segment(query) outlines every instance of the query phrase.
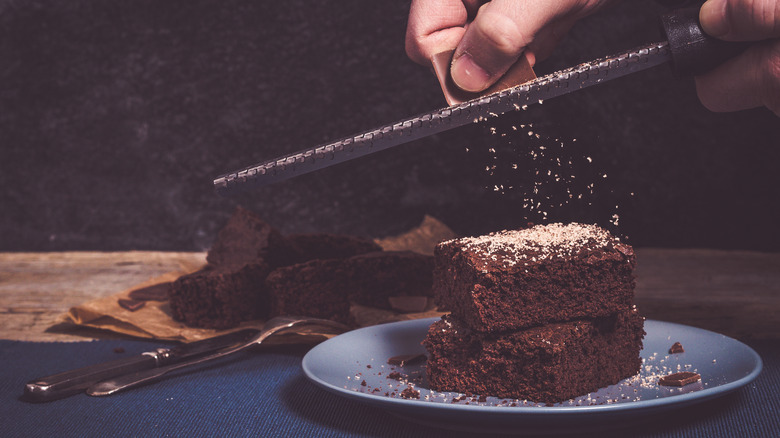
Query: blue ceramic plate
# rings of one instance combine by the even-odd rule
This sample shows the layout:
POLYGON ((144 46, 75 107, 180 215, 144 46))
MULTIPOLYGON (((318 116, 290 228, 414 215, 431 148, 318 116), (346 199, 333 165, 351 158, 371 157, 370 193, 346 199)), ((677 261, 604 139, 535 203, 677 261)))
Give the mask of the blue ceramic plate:
POLYGON ((762 367, 761 359, 755 351, 739 341, 710 331, 677 324, 650 320, 646 320, 642 370, 638 375, 590 394, 550 406, 526 401, 488 397, 481 401, 472 396, 452 402, 463 394, 430 391, 425 383, 425 362, 400 367, 387 364, 390 357, 426 352, 420 344, 435 318, 376 325, 349 332, 319 344, 307 353, 302 364, 305 373, 311 381, 325 389, 347 398, 378 407, 415 422, 462 430, 523 433, 558 432, 577 430, 583 427, 601 427, 718 397, 740 388, 756 378, 762 367), (679 371, 692 371, 701 374, 701 381, 682 387, 658 386, 659 377, 679 371), (419 393, 419 399, 405 399, 400 393, 410 385, 419 393), (686 352, 678 354, 667 354, 673 342, 681 342, 686 352), (402 376, 400 380, 387 376, 396 371, 402 376))

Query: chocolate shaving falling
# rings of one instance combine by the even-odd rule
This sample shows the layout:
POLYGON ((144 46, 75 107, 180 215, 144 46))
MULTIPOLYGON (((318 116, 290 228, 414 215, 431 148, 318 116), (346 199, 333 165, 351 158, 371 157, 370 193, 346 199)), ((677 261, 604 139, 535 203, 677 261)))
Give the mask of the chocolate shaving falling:
POLYGON ((140 309, 145 306, 145 301, 136 300, 130 299, 118 299, 118 303, 121 307, 126 309, 132 312, 136 311, 140 309))
POLYGON ((669 352, 671 354, 683 353, 685 351, 681 343, 680 342, 676 342, 670 347, 669 352))
POLYGON ((692 372, 684 371, 665 376, 660 379, 657 384, 667 386, 683 386, 699 381, 701 377, 699 374, 692 372))

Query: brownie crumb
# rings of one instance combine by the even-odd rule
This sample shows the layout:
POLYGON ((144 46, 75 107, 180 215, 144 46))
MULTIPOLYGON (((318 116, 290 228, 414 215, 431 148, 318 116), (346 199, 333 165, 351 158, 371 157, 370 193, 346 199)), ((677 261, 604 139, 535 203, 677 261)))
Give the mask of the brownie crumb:
POLYGON ((122 347, 115 347, 113 350, 113 352, 118 354, 126 352, 124 351, 126 350, 122 347))
POLYGON ((140 309, 145 306, 145 301, 136 300, 132 299, 118 299, 119 306, 123 308, 132 312, 136 311, 140 309))
POLYGON ((401 373, 396 371, 394 371, 389 374, 388 374, 387 378, 390 379, 400 380, 402 377, 401 373))
POLYGON ((420 392, 416 390, 413 387, 409 386, 400 393, 401 397, 407 399, 419 399, 420 397, 420 392))
POLYGON ((360 385, 365 387, 366 385, 367 387, 367 384, 365 380, 362 380, 360 384, 360 385))
POLYGON ((698 373, 690 372, 686 371, 684 372, 680 372, 665 376, 658 380, 658 384, 666 386, 683 386, 699 381, 701 377, 698 373))
POLYGON ((670 347, 669 352, 671 354, 675 354, 682 353, 685 351, 681 343, 680 342, 676 342, 670 347))

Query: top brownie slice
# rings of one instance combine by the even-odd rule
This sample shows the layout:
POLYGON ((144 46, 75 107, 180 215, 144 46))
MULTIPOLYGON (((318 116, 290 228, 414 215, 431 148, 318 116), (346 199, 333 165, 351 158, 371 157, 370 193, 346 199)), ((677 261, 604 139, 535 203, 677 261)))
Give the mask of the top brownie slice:
POLYGON ((456 239, 440 243, 435 252, 433 291, 438 304, 448 309, 472 329, 481 332, 495 332, 520 329, 549 323, 607 316, 632 306, 635 283, 634 271, 636 259, 632 248, 596 225, 573 224, 541 225, 526 229, 496 233, 480 237, 456 239))

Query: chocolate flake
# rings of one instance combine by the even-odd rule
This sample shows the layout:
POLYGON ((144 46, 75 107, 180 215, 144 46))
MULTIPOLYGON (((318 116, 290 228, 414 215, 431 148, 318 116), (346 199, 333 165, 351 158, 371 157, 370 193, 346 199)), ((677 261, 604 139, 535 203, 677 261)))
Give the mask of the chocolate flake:
POLYGON ((423 354, 408 354, 406 355, 400 355, 389 358, 387 363, 391 365, 397 365, 402 366, 409 365, 420 362, 427 357, 423 354))
POLYGON ((684 371, 665 376, 658 380, 658 384, 666 386, 683 386, 699 381, 701 377, 698 373, 684 371))
POLYGON ((140 309, 145 306, 145 301, 136 300, 132 299, 118 299, 118 303, 121 307, 126 309, 132 312, 136 311, 140 309))
POLYGON ((409 386, 400 393, 401 397, 407 399, 419 399, 420 397, 420 392, 416 390, 413 387, 409 386))
POLYGON ((681 343, 680 342, 676 342, 670 347, 669 352, 671 354, 683 353, 685 351, 681 343))

